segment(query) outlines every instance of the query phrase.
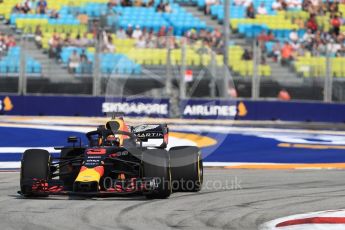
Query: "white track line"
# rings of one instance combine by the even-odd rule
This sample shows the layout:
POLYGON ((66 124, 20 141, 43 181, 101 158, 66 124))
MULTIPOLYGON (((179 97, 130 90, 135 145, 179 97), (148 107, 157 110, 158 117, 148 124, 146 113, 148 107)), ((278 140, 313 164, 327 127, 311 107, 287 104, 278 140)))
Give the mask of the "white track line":
POLYGON ((281 218, 270 221, 259 226, 259 230, 344 230, 345 228, 345 224, 335 222, 331 224, 326 223, 322 223, 316 224, 318 223, 310 224, 301 224, 286 226, 276 226, 279 224, 283 223, 287 221, 296 220, 315 218, 334 218, 332 217, 339 218, 339 217, 344 218, 345 216, 345 210, 328 210, 324 211, 314 212, 309 213, 301 214, 294 215, 281 218))
POLYGON ((55 150, 54 147, 0 147, 0 154, 9 153, 7 154, 14 153, 23 153, 25 150, 30 149, 42 149, 46 150, 51 153, 58 153, 61 151, 59 150, 55 150))

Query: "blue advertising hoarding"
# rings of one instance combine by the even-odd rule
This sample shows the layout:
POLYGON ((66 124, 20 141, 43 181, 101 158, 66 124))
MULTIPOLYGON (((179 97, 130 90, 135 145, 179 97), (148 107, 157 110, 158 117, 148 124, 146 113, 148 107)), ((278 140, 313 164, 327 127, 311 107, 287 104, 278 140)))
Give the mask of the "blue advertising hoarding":
MULTIPOLYGON (((313 102, 294 102, 272 101, 230 100, 192 99, 188 100, 182 100, 180 104, 181 117, 185 119, 227 119, 263 121, 268 120, 297 121, 330 122, 345 122, 345 104, 313 102)), ((170 103, 168 98, 161 99, 145 98, 129 98, 114 97, 110 98, 98 97, 58 96, 28 96, 0 95, 0 114, 9 115, 20 115, 75 116, 103 116, 107 113, 115 112, 119 112, 123 113, 127 116, 138 117, 156 117, 169 118, 170 103)))
POLYGON ((127 116, 132 116, 165 117, 163 118, 169 117, 169 100, 167 99, 137 98, 119 98, 114 97, 110 98, 98 97, 87 97, 65 96, 14 96, 2 95, 0 98, 0 113, 7 115, 35 115, 68 116, 104 116, 106 113, 119 112, 123 113, 127 116))
POLYGON ((182 117, 186 119, 225 119, 248 120, 254 120, 264 121, 270 120, 293 121, 299 121, 303 122, 307 121, 320 122, 345 122, 345 104, 314 102, 296 102, 274 101, 229 100, 193 99, 183 100, 180 105, 180 110, 182 113, 182 117))

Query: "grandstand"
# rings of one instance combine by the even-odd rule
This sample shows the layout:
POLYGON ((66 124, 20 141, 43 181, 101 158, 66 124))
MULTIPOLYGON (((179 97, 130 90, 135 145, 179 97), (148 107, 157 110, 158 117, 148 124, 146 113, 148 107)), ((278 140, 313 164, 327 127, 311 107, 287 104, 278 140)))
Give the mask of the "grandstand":
POLYGON ((124 75, 136 78, 142 76, 144 68, 155 71, 161 76, 166 70, 166 64, 177 68, 183 64, 198 72, 202 67, 214 65, 221 70, 223 65, 222 42, 220 25, 226 20, 230 20, 232 34, 228 46, 230 56, 228 65, 235 79, 249 80, 256 70, 258 75, 263 77, 263 81, 277 82, 281 84, 289 83, 303 84, 307 81, 321 79, 327 75, 327 58, 328 40, 334 43, 329 52, 331 69, 330 74, 337 79, 345 78, 345 64, 343 44, 344 40, 345 25, 339 25, 339 32, 334 36, 333 16, 345 14, 345 5, 339 4, 334 8, 332 2, 319 6, 307 6, 308 1, 262 0, 230 0, 230 18, 224 19, 223 1, 192 0, 164 1, 147 1, 78 0, 74 1, 66 0, 40 0, 47 3, 43 13, 38 9, 37 2, 30 8, 20 0, 2 0, 0 11, 6 25, 2 25, 1 30, 18 34, 17 38, 26 38, 25 47, 19 48, 18 41, 15 47, 6 47, 0 62, 0 73, 5 76, 17 76, 20 71, 21 49, 25 49, 25 72, 27 77, 52 77, 56 79, 60 76, 73 79, 77 77, 91 77, 95 70, 94 66, 98 63, 98 70, 102 76, 124 75), (193 42, 187 42, 185 63, 182 63, 182 35, 187 37, 193 42), (167 51, 168 41, 162 40, 163 36, 174 36, 170 52, 167 51), (259 41, 260 53, 253 54, 253 40, 259 41), (260 55, 257 69, 253 64, 253 58, 260 55), (310 34, 313 19, 318 29, 310 34), (72 62, 71 58, 75 51, 79 57, 72 62), (318 13, 315 18, 310 16, 314 11, 318 13), (250 8, 254 9, 253 15, 248 13, 250 8), (210 55, 210 50, 215 50, 215 55, 210 55))

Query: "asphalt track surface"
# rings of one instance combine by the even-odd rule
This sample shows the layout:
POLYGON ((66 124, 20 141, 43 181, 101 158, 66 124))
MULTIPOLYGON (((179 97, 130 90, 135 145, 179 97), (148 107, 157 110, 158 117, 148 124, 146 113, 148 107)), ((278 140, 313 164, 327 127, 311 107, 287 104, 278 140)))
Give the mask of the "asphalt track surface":
POLYGON ((45 199, 23 199, 17 194, 19 179, 19 173, 7 172, 0 173, 0 230, 19 229, 31 230, 64 229, 157 229, 235 229, 245 230, 256 229, 263 223, 270 220, 289 215, 315 211, 344 208, 345 194, 345 171, 339 170, 298 170, 276 171, 270 170, 206 169, 204 188, 200 193, 175 193, 167 200, 147 200, 142 196, 84 199, 53 196, 45 199))

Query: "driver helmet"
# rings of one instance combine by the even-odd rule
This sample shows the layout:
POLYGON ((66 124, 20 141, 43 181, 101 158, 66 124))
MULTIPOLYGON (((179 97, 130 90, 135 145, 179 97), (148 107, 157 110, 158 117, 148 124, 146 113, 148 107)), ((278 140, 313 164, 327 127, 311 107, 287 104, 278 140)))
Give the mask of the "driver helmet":
POLYGON ((111 135, 107 136, 105 145, 110 146, 119 146, 119 138, 118 138, 114 135, 111 135))

